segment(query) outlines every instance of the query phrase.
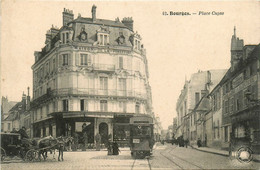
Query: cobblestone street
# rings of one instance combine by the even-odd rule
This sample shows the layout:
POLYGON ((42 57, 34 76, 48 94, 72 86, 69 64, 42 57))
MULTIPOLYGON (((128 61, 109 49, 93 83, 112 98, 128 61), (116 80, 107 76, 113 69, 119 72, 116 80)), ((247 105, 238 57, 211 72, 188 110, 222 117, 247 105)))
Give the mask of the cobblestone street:
POLYGON ((7 161, 1 165, 1 170, 34 169, 74 169, 137 169, 257 169, 260 167, 260 163, 255 162, 245 163, 241 163, 236 160, 231 160, 227 157, 203 152, 190 148, 182 148, 174 146, 168 144, 166 145, 157 146, 152 156, 148 159, 138 159, 136 160, 131 157, 129 148, 121 148, 121 153, 117 156, 108 156, 105 150, 100 151, 72 152, 64 152, 64 161, 60 162, 54 159, 50 153, 47 161, 38 162, 34 162, 30 163, 17 160, 7 161))

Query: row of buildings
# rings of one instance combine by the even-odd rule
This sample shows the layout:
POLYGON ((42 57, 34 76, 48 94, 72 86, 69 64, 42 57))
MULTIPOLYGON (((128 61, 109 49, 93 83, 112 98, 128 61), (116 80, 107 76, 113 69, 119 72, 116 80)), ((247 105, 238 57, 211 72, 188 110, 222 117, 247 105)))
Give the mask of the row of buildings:
POLYGON ((184 139, 188 139, 192 145, 195 144, 199 137, 206 146, 219 148, 228 148, 231 140, 235 138, 247 138, 251 143, 254 151, 259 151, 260 131, 260 70, 260 45, 244 45, 244 41, 236 36, 236 30, 234 27, 234 34, 231 40, 231 67, 227 70, 216 70, 200 71, 197 73, 192 74, 191 79, 186 81, 176 104, 177 118, 177 128, 176 135, 179 136, 183 135, 184 139))
POLYGON ((127 17, 120 21, 118 17, 114 21, 110 20, 96 18, 97 7, 93 5, 91 10, 92 18, 83 17, 79 14, 75 19, 72 11, 64 8, 62 15, 63 25, 61 28, 53 27, 48 30, 46 34, 45 46, 41 50, 34 53, 35 57, 35 61, 32 66, 33 74, 33 97, 30 103, 30 137, 41 137, 50 135, 55 136, 72 136, 76 133, 81 133, 83 123, 87 123, 89 142, 94 142, 98 132, 102 136, 111 136, 113 140, 124 142, 128 142, 129 132, 129 118, 134 115, 143 114, 151 115, 155 121, 155 131, 159 134, 161 130, 161 126, 158 118, 153 114, 151 88, 149 84, 149 76, 146 51, 142 43, 142 38, 138 33, 134 31, 132 18, 127 17))

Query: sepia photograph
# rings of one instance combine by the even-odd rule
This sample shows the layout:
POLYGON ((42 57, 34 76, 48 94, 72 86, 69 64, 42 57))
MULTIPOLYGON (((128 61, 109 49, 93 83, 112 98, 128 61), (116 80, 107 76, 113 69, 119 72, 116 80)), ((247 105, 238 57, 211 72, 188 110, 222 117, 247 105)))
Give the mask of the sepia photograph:
POLYGON ((89 170, 116 169, 120 170, 209 169, 260 169, 260 1, 255 0, 241 1, 169 1, 129 0, 123 1, 57 0, 0 0, 0 72, 1 152, 1 170, 70 170, 85 169, 89 170))

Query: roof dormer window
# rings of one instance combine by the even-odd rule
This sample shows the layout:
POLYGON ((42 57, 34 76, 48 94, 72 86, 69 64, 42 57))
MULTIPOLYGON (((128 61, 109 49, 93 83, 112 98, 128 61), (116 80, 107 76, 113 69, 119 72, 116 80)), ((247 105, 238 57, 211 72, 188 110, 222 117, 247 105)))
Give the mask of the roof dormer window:
POLYGON ((109 44, 109 35, 108 34, 98 33, 98 39, 99 45, 104 46, 109 44))
POLYGON ((99 44, 99 45, 104 46, 109 44, 109 35, 110 31, 109 33, 108 28, 109 27, 101 26, 99 30, 97 30, 97 40, 99 44))
POLYGON ((70 43, 69 42, 72 38, 72 34, 71 36, 72 33, 68 30, 66 31, 62 31, 61 33, 60 40, 61 38, 61 43, 64 44, 70 43))

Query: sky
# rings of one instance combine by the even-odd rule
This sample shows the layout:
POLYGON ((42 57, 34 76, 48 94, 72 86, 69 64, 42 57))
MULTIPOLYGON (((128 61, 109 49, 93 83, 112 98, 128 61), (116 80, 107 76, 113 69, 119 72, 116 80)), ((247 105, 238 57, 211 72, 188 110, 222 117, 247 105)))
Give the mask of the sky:
POLYGON ((52 25, 62 27, 62 16, 63 8, 67 8, 73 11, 75 19, 80 12, 82 17, 91 17, 91 8, 94 3, 97 7, 97 18, 113 20, 118 17, 122 20, 125 17, 132 17, 134 21, 134 31, 136 31, 141 35, 143 44, 146 49, 150 76, 149 81, 152 88, 154 114, 160 117, 164 130, 173 123, 173 117, 176 117, 176 103, 184 84, 185 78, 189 79, 190 75, 201 70, 203 71, 211 69, 226 69, 230 67, 230 48, 231 40, 234 30, 234 26, 236 26, 236 34, 239 38, 244 39, 244 44, 260 44, 260 2, 254 1, 233 1, 209 2, 203 1, 199 2, 175 1, 96 1, 33 1, 17 0, 9 1, 5 0, 1 2, 1 58, 1 96, 8 96, 9 101, 20 101, 22 96, 23 90, 26 94, 28 85, 32 90, 32 72, 31 67, 34 62, 34 51, 40 51, 44 46, 46 32, 52 25), (170 14, 170 11, 175 12, 188 12, 195 15, 184 16, 174 15, 163 15, 163 12, 170 14), (224 15, 212 15, 216 12, 224 12, 224 15), (198 15, 207 13, 208 11, 211 15, 198 15))

